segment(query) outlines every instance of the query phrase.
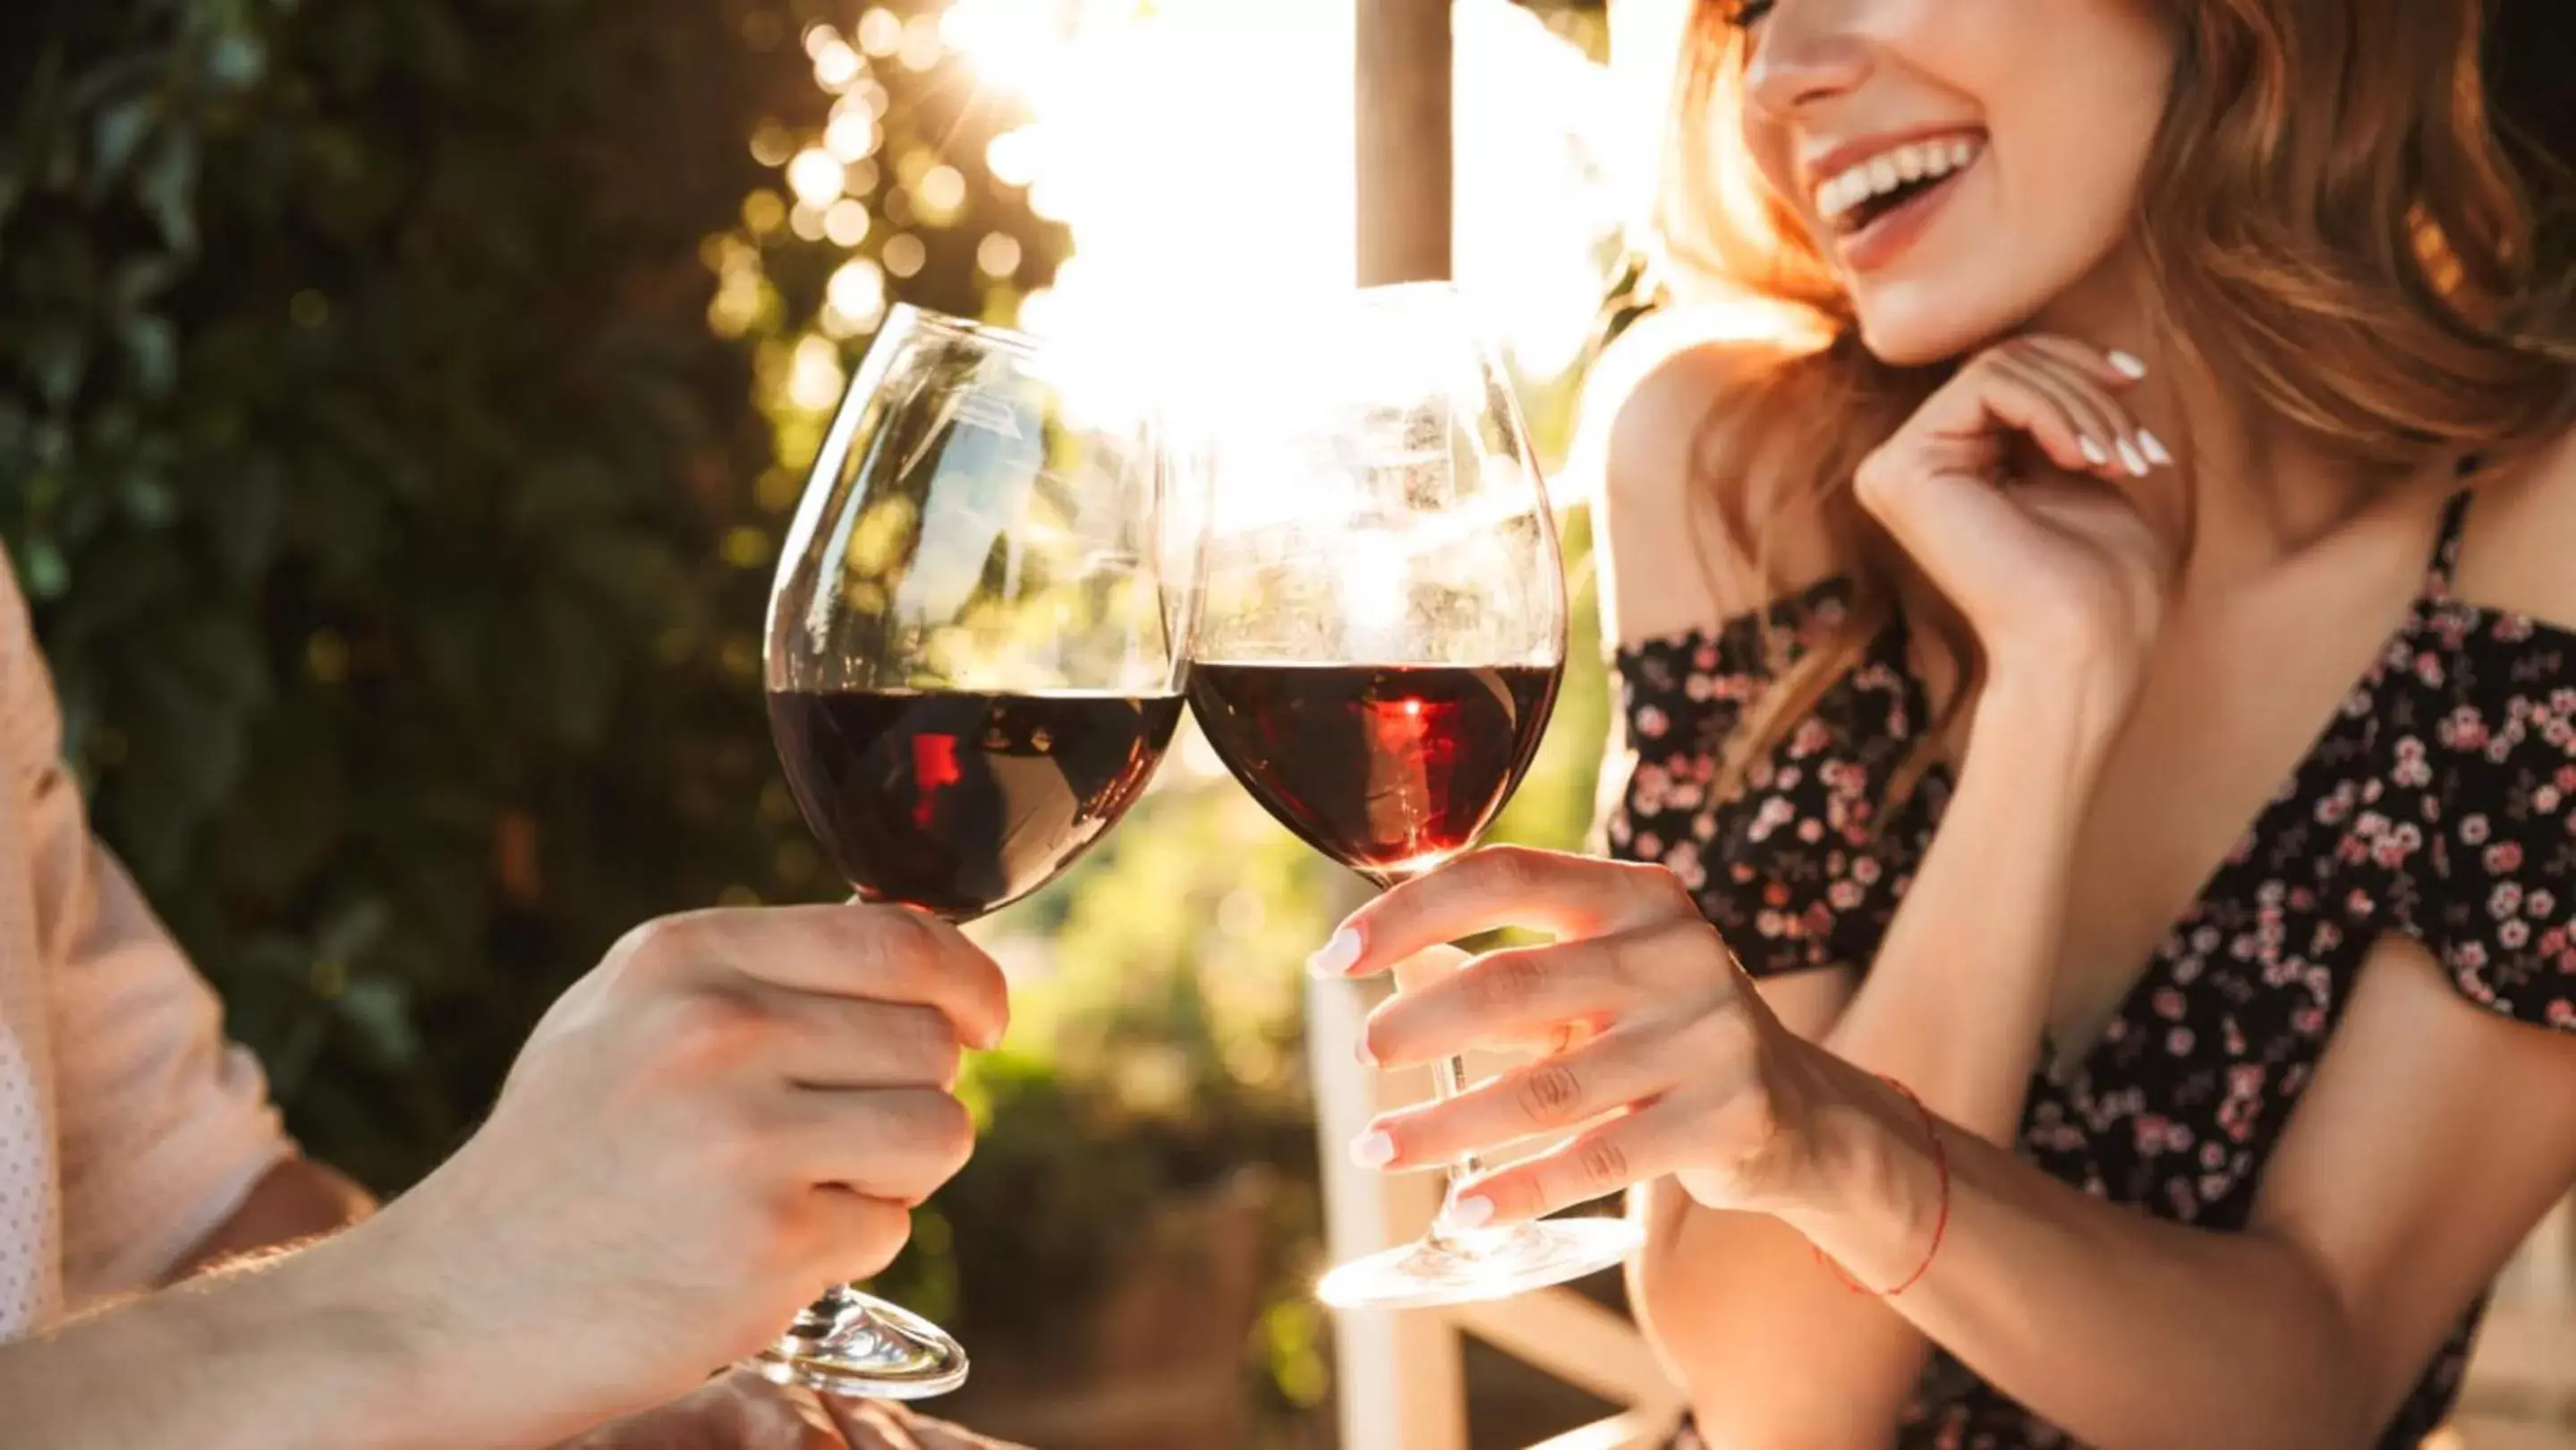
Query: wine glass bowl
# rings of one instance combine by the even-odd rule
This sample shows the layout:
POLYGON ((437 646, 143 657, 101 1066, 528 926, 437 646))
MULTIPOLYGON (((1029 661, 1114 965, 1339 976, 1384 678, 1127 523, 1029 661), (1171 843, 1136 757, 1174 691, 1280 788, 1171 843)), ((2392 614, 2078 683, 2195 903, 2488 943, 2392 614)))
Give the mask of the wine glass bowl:
MULTIPOLYGON (((859 896, 966 922, 1022 898, 1054 879, 1114 825, 1147 786, 1176 728, 1196 583, 1196 520, 1176 528, 1166 458, 1152 411, 1084 361, 1020 334, 899 306, 890 312, 826 433, 786 539, 768 611, 764 665, 772 733, 790 789, 825 856, 859 896)), ((967 1374, 963 1348, 929 1322, 842 1286, 821 1297, 754 1366, 772 1378, 842 1394, 912 1399, 953 1389, 967 1374)))
MULTIPOLYGON (((1559 547, 1546 491, 1505 373, 1477 339, 1463 300, 1445 285, 1369 289, 1263 335, 1276 351, 1260 388, 1202 403, 1210 478, 1202 608, 1188 691, 1192 712, 1216 753, 1256 799, 1304 841, 1382 887, 1430 870, 1474 845, 1508 801, 1541 742, 1565 663, 1568 607, 1559 547)), ((1495 1230, 1458 1230, 1445 1209, 1426 1239, 1335 1269, 1318 1288, 1327 1303, 1389 1307, 1498 1297, 1609 1266, 1637 1246, 1636 1228, 1621 1220, 1562 1220, 1495 1230)), ((1464 1065, 1453 1059, 1435 1077, 1443 1097, 1463 1089, 1464 1065)), ((1478 1170, 1470 1159, 1453 1169, 1452 1187, 1478 1170)))

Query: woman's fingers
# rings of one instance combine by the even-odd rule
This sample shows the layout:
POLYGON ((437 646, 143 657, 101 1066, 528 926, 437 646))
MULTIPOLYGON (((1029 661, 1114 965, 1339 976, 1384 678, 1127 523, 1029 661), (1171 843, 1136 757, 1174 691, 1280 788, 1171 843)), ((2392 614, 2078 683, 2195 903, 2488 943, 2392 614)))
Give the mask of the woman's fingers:
POLYGON ((2060 384, 2081 397, 2086 407, 2106 418, 2105 426, 2115 430, 2108 443, 2131 476, 2143 476, 2155 466, 2172 467, 2176 460, 2161 439, 2140 424, 2122 395, 2146 377, 2145 365, 2126 353, 2102 349, 2056 334, 2032 334, 2013 345, 2025 362, 2040 363, 2060 384))
POLYGON ((1354 913, 1309 963, 1316 976, 1371 976, 1438 945, 1506 926, 1533 928, 1560 937, 1591 936, 1674 914, 1699 915, 1676 879, 1663 868, 1502 845, 1474 852, 1443 868, 1394 887, 1354 913))
POLYGON ((1664 1017, 1620 1025, 1576 1049, 1503 1074, 1447 1101, 1428 1103, 1383 1115, 1351 1148, 1361 1166, 1393 1171, 1442 1166, 1465 1154, 1494 1150, 1534 1137, 1560 1133, 1667 1092, 1696 1070, 1705 1070, 1712 1064, 1683 1062, 1676 1050, 1689 1034, 1684 1022, 1664 1017))
POLYGON ((2085 467, 2080 471, 2122 483, 2145 474, 2150 465, 2136 438, 2137 428, 2117 402, 2092 382, 2038 353, 2000 355, 1993 364, 1999 373, 2046 399, 2063 414, 2075 433, 2085 467))
POLYGON ((2134 357, 2118 350, 2100 348, 2061 334, 2031 333, 2014 340, 2010 345, 2047 355, 2105 388, 2115 391, 2124 390, 2143 380, 2147 374, 2144 364, 2134 357))
POLYGON ((1641 1011, 1679 1006, 1672 999, 1683 982, 1727 980, 1725 949, 1705 920, 1694 914, 1636 930, 1484 954, 1452 973, 1381 1003, 1362 1029, 1363 1060, 1384 1068, 1433 1061, 1492 1042, 1551 1042, 1569 1024, 1597 1027, 1641 1011))
POLYGON ((1537 1218, 1679 1170, 1707 1168, 1714 1156, 1746 1155, 1768 1138, 1768 1105, 1753 1091, 1725 1095, 1715 1106, 1685 1103, 1677 1095, 1656 1101, 1587 1130, 1556 1149, 1466 1185, 1452 1204, 1452 1217, 1464 1227, 1537 1218))

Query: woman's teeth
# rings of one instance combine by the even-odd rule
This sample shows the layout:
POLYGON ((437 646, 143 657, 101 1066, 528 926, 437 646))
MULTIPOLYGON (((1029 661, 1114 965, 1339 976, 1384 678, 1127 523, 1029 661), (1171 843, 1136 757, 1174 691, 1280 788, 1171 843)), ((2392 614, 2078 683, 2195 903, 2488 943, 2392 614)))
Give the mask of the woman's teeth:
POLYGON ((1822 182, 1816 190, 1816 207, 1823 220, 1838 224, 1872 199, 1887 195, 1910 183, 1940 179, 1967 166, 1981 153, 1981 142, 1965 137, 1910 143, 1885 151, 1822 182))

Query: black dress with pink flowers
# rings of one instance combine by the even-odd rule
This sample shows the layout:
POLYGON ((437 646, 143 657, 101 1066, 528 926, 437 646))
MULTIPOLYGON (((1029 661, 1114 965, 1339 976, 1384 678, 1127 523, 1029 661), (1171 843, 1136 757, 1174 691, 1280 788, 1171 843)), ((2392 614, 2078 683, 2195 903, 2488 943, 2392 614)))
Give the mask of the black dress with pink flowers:
MULTIPOLYGON (((2180 1223, 2231 1231, 2247 1223, 2265 1164, 2332 1035, 2370 945, 2387 931, 2416 937, 2471 1003, 2534 1026, 2576 1030, 2576 631, 2456 599, 2451 588, 2467 495, 2452 502, 2423 595, 2310 750, 2163 941, 2094 1050, 2071 1070, 2034 1074, 2017 1143, 2021 1156, 2086 1192, 2180 1223)), ((1848 591, 1833 580, 1757 614, 1622 650, 1618 661, 1634 769, 1608 825, 1613 854, 1674 869, 1755 977, 1847 964, 1865 971, 1940 817, 1951 783, 1939 766, 1883 821, 1877 803, 1929 714, 1900 623, 1885 631, 1732 800, 1711 799, 1720 746, 1764 681, 1766 639, 1795 652, 1838 618, 1848 591)), ((1936 1350, 1898 1437, 1902 1447, 1997 1450, 2070 1445, 2072 1440, 1936 1350)), ((2391 1424, 2382 1445, 2411 1447, 2439 1424, 2455 1396, 2481 1306, 2471 1306, 2391 1424)))

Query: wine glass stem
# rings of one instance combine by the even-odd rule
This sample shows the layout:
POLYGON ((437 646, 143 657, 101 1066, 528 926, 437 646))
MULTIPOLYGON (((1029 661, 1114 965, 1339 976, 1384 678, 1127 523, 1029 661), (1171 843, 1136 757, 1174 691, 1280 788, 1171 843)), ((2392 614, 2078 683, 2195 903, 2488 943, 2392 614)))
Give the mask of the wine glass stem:
MULTIPOLYGON (((1446 1169, 1442 1203, 1424 1237, 1426 1242, 1436 1249, 1451 1252, 1465 1252, 1465 1247, 1451 1227, 1451 1212, 1460 1189, 1481 1174, 1483 1169, 1476 1155, 1471 1152, 1458 1155, 1446 1169)), ((1434 1075, 1435 1099, 1445 1102, 1463 1093, 1468 1086, 1466 1061, 1463 1056, 1451 1056, 1437 1063, 1434 1075)))
MULTIPOLYGON (((1423 1236, 1423 1243, 1436 1250, 1454 1255, 1474 1252, 1451 1225, 1451 1211, 1460 1190, 1485 1171, 1478 1157, 1471 1152, 1458 1155, 1445 1170, 1441 1206, 1423 1236)), ((1467 1062, 1463 1055, 1454 1055, 1439 1061, 1434 1072, 1435 1101, 1446 1102, 1464 1093, 1469 1087, 1467 1062)), ((1360 872, 1381 893, 1421 873, 1421 868, 1404 872, 1360 872)))

